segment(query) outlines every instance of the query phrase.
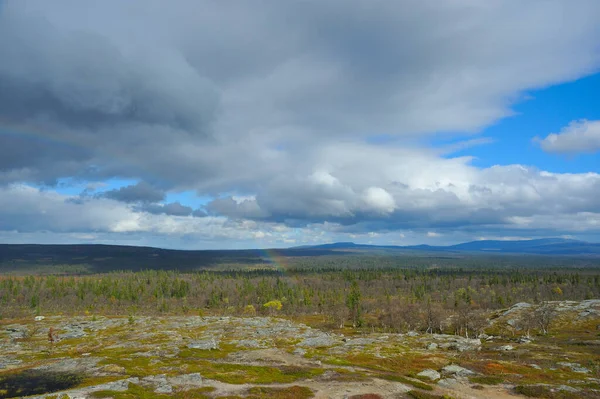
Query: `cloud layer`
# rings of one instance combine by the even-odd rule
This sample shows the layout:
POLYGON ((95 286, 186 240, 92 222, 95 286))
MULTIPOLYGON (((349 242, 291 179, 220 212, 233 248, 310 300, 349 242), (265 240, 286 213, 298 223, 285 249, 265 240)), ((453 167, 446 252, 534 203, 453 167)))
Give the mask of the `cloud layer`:
MULTIPOLYGON (((0 182, 6 198, 25 201, 22 206, 0 208, 0 231, 118 234, 157 234, 243 240, 272 237, 274 244, 298 240, 324 239, 322 234, 390 234, 401 231, 478 231, 482 234, 524 229, 539 235, 561 231, 597 232, 599 183, 598 174, 555 174, 520 165, 504 165, 483 169, 473 166, 469 157, 459 157, 418 144, 425 137, 444 135, 464 137, 456 149, 487 142, 487 138, 474 138, 482 129, 513 113, 511 106, 529 91, 585 76, 600 67, 600 4, 594 0, 581 0, 575 8, 567 1, 377 1, 263 1, 259 3, 181 0, 167 5, 160 1, 51 2, 23 0, 0 4, 0 182), (140 183, 80 197, 64 196, 51 190, 63 178, 94 182, 115 178, 132 179, 140 183), (202 209, 174 200, 165 203, 168 194, 187 190, 212 199, 202 209), (587 223, 570 224, 582 214, 587 223), (377 142, 377 137, 392 137, 390 142, 377 142)), ((539 142, 546 151, 569 152, 593 148, 597 122, 579 122, 539 142)))

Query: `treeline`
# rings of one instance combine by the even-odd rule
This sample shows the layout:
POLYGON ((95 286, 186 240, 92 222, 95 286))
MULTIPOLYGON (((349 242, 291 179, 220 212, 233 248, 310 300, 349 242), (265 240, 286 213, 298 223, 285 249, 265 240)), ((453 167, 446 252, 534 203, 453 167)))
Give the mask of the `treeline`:
POLYGON ((165 271, 119 272, 85 276, 0 276, 0 317, 10 318, 43 314, 101 314, 105 315, 180 314, 254 315, 258 314, 307 315, 324 315, 330 322, 332 327, 349 326, 400 331, 412 330, 454 332, 467 335, 484 327, 486 315, 492 310, 505 308, 517 302, 538 303, 549 300, 578 300, 600 298, 600 271, 584 270, 564 272, 537 270, 506 270, 414 269, 363 269, 351 270, 321 269, 317 270, 304 268, 284 272, 273 270, 185 273, 165 271))

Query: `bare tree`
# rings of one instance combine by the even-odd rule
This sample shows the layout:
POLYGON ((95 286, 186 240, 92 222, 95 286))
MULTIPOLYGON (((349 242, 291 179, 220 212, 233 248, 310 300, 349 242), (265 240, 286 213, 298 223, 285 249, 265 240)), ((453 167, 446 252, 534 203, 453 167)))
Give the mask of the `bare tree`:
POLYGON ((533 313, 533 317, 540 330, 544 335, 548 333, 551 324, 555 318, 556 312, 554 308, 547 302, 543 302, 533 313))

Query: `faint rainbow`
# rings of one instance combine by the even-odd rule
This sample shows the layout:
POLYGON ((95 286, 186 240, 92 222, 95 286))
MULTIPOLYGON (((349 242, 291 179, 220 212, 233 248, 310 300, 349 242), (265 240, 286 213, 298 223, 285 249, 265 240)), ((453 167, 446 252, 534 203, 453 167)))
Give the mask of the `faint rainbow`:
POLYGON ((280 254, 280 250, 274 249, 261 249, 260 252, 265 260, 271 264, 277 270, 282 273, 285 273, 288 269, 288 259, 280 254))

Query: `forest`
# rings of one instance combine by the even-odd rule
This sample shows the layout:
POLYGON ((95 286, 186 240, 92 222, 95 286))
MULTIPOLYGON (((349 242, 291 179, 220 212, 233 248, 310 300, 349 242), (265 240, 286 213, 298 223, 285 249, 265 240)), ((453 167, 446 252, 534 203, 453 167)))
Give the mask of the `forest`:
POLYGON ((221 265, 216 269, 192 271, 164 270, 114 271, 104 273, 70 272, 68 268, 59 268, 60 274, 48 274, 48 267, 41 275, 10 273, 0 276, 0 316, 7 318, 46 314, 99 315, 123 315, 134 317, 141 315, 234 315, 238 316, 277 315, 284 317, 310 317, 321 321, 322 326, 333 328, 348 326, 358 329, 398 332, 414 331, 474 334, 485 328, 490 312, 524 302, 535 304, 559 300, 582 300, 600 297, 600 268, 573 259, 537 258, 498 256, 490 258, 472 257, 425 257, 415 258, 393 255, 346 255, 336 256, 290 257, 285 259, 285 267, 267 261, 242 268, 240 264, 221 265))

